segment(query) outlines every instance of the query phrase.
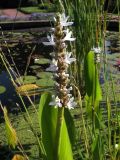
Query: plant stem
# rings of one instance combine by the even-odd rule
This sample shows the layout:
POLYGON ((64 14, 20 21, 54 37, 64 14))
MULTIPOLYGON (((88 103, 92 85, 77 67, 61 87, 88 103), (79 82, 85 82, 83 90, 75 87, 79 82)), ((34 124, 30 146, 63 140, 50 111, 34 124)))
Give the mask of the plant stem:
POLYGON ((64 116, 64 107, 60 107, 62 108, 58 108, 57 124, 56 129, 56 134, 55 143, 55 147, 54 152, 55 150, 54 156, 55 154, 55 159, 53 160, 59 160, 59 149, 61 141, 61 133, 63 124, 64 116))

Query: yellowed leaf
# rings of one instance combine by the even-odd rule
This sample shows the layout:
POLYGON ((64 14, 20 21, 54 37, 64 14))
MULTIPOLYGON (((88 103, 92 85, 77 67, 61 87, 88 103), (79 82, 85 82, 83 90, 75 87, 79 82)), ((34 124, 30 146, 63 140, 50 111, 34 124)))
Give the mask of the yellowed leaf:
POLYGON ((26 160, 26 158, 24 156, 17 154, 13 156, 15 157, 12 158, 12 160, 26 160))
POLYGON ((4 117, 5 121, 6 133, 8 144, 10 147, 15 148, 18 142, 17 139, 17 135, 15 129, 13 128, 8 116, 6 107, 3 107, 5 108, 1 108, 3 109, 4 117))
POLYGON ((22 95, 26 96, 27 94, 29 96, 38 94, 40 93, 36 93, 35 90, 36 89, 41 88, 35 84, 26 84, 21 86, 20 86, 16 88, 17 92, 22 95), (31 93, 29 92, 32 91, 31 93))

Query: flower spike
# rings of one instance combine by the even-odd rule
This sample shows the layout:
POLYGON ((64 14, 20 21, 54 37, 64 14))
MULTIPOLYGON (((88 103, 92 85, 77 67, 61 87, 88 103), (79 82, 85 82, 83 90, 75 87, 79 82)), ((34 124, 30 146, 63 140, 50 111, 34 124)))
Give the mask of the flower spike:
POLYGON ((71 93, 72 87, 69 86, 69 79, 68 68, 70 64, 77 60, 74 58, 72 58, 72 54, 71 52, 67 52, 67 41, 73 41, 76 39, 72 37, 72 31, 66 30, 65 27, 66 27, 73 24, 73 22, 68 22, 68 18, 70 17, 66 17, 65 14, 61 14, 63 15, 59 15, 54 19, 55 21, 55 25, 54 34, 50 36, 47 36, 49 42, 43 42, 44 45, 53 45, 55 50, 51 55, 53 59, 51 65, 45 70, 48 71, 54 72, 55 86, 55 91, 56 91, 55 95, 52 96, 52 101, 48 104, 51 106, 60 107, 64 107, 69 109, 73 109, 76 105, 76 102, 74 101, 74 97, 72 97, 71 93))

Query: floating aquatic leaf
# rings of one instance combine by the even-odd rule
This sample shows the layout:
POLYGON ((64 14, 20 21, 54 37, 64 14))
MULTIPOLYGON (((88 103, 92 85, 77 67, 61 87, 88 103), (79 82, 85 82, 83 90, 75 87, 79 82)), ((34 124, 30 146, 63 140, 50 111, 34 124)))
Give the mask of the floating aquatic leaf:
POLYGON ((22 76, 16 79, 17 84, 18 83, 21 84, 28 84, 35 83, 37 78, 34 76, 22 76))
POLYGON ((48 64, 52 61, 49 59, 43 58, 39 58, 41 59, 35 60, 35 63, 40 64, 48 64))
POLYGON ((36 75, 41 78, 48 79, 49 77, 49 79, 53 77, 53 73, 49 72, 40 72, 36 75))
POLYGON ((39 88, 41 87, 39 87, 35 84, 27 84, 20 86, 16 88, 17 92, 21 95, 27 96, 26 95, 30 96, 39 94, 41 94, 35 91, 35 90, 39 88))
POLYGON ((0 85, 0 94, 3 94, 6 90, 6 88, 4 86, 0 85))
POLYGON ((39 86, 45 87, 50 86, 54 86, 54 82, 55 83, 52 79, 48 78, 50 79, 46 79, 42 78, 44 79, 40 79, 36 81, 36 84, 39 86))

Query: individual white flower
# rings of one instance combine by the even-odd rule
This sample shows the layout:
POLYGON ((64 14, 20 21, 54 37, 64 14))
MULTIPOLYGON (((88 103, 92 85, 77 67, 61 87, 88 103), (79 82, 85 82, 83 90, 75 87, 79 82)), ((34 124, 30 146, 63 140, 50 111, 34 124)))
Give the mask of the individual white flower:
POLYGON ((53 64, 51 64, 46 70, 46 71, 50 71, 53 72, 57 71, 58 67, 53 64))
POLYGON ((67 104, 66 108, 70 109, 74 109, 74 107, 78 104, 74 101, 74 97, 70 98, 67 104))
POLYGON ((72 98, 72 94, 68 94, 69 99, 71 96, 72 98))
MULTIPOLYGON (((67 16, 66 18, 65 13, 64 13, 60 15, 60 23, 62 27, 65 27, 70 26, 74 23, 72 22, 67 22, 69 18, 69 16, 67 16)), ((54 20, 56 23, 56 18, 54 16, 54 20)))
POLYGON ((58 70, 57 63, 58 62, 54 59, 53 59, 51 64, 50 65, 46 70, 46 71, 50 71, 55 72, 58 70))
POLYGON ((93 49, 92 50, 96 53, 98 54, 101 53, 101 48, 99 47, 93 47, 93 49))
POLYGON ((67 28, 66 33, 66 35, 63 40, 64 41, 76 41, 74 40, 76 39, 71 37, 72 33, 72 31, 69 31, 67 28))
MULTIPOLYGON (((70 91, 72 90, 71 87, 69 88, 64 87, 64 88, 60 90, 63 91, 67 93, 69 95, 70 95, 70 91)), ((71 96, 67 96, 70 98, 71 96)))
POLYGON ((60 22, 62 26, 67 27, 65 26, 70 26, 74 23, 72 22, 67 22, 69 18, 69 16, 66 17, 64 13, 62 14, 61 14, 60 18, 60 22))
POLYGON ((55 85, 57 87, 61 86, 59 84, 59 83, 56 82, 55 85))
POLYGON ((73 89, 71 85, 68 89, 68 91, 73 91, 71 90, 73 89))
POLYGON ((75 61, 77 60, 74 58, 70 58, 72 53, 71 52, 67 52, 65 55, 65 60, 64 58, 65 63, 70 64, 75 61))
POLYGON ((62 103, 61 105, 60 100, 58 97, 59 96, 55 97, 55 95, 52 95, 52 100, 49 104, 50 106, 61 107, 62 107, 62 103))
POLYGON ((54 46, 55 44, 54 40, 54 36, 53 35, 49 36, 48 34, 47 39, 50 41, 48 42, 43 42, 43 44, 47 46, 52 45, 54 46))
POLYGON ((65 75, 65 77, 69 77, 69 74, 64 72, 62 74, 63 78, 65 75))

